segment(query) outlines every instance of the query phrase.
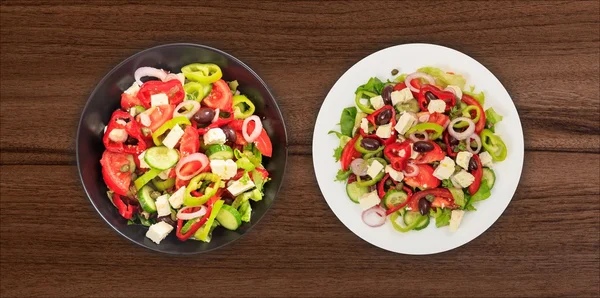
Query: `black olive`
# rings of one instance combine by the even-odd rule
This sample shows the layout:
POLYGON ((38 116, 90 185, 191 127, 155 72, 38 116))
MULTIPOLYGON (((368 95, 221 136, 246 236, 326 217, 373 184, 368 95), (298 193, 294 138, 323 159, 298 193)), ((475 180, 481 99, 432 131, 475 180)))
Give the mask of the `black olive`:
POLYGON ((366 149, 372 151, 377 149, 380 147, 380 143, 377 139, 369 138, 363 138, 361 141, 361 146, 366 149))
POLYGON ((414 151, 422 153, 431 151, 434 149, 434 145, 427 141, 418 141, 414 143, 413 147, 414 151))
POLYGON ((428 214, 431 207, 431 203, 425 198, 421 198, 419 201, 418 205, 419 207, 419 211, 421 215, 425 215, 428 214))
POLYGON ((172 226, 175 226, 176 224, 172 219, 170 215, 165 215, 167 216, 163 216, 157 217, 157 222, 161 222, 161 221, 166 223, 172 226))
POLYGON ((425 91, 425 96, 429 101, 438 99, 439 98, 432 93, 433 92, 428 91, 426 93, 425 91))
POLYGON ((228 142, 232 142, 233 143, 235 142, 237 137, 235 132, 230 126, 226 125, 222 127, 221 127, 226 137, 228 142))
POLYGON ((449 144, 453 146, 458 145, 460 141, 452 136, 450 135, 448 136, 449 144))
POLYGON ((384 125, 389 123, 391 119, 392 115, 392 111, 388 109, 381 111, 376 117, 375 121, 377 125, 384 125))
POLYGON ((196 114, 194 114, 193 119, 195 121, 199 124, 210 124, 215 115, 215 111, 209 108, 200 108, 196 114))
POLYGON ((382 91, 382 97, 385 105, 390 105, 392 104, 391 98, 391 94, 393 91, 393 87, 392 85, 388 85, 384 87, 382 91))
POLYGON ((474 158, 471 158, 469 161, 468 165, 468 169, 469 171, 473 171, 477 169, 478 167, 478 165, 474 158))

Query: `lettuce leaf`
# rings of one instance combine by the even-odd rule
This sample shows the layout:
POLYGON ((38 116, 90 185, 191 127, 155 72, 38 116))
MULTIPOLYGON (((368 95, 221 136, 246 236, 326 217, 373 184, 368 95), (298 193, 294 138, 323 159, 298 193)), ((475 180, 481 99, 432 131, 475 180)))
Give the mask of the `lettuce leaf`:
POLYGON ((483 92, 484 91, 482 91, 478 93, 471 92, 469 91, 463 90, 463 94, 466 94, 472 97, 478 101, 481 105, 483 108, 485 101, 485 96, 483 92))
POLYGON ((357 112, 357 108, 355 107, 347 107, 349 108, 345 108, 342 112, 340 121, 341 133, 347 136, 352 136, 353 129, 354 127, 355 119, 357 112))
POLYGON ((491 193, 490 189, 486 180, 482 179, 479 190, 474 194, 471 196, 470 203, 484 200, 490 197, 491 193))
POLYGON ((443 88, 449 85, 453 85, 459 87, 461 90, 465 88, 466 80, 462 75, 456 74, 450 74, 446 72, 439 68, 433 67, 422 67, 417 70, 417 72, 421 72, 426 73, 432 76, 435 80, 437 85, 439 85, 443 88))
POLYGON ((335 148, 334 151, 333 157, 334 157, 336 162, 338 162, 340 159, 343 151, 343 147, 340 146, 340 147, 335 148))
POLYGON ((249 201, 246 200, 240 205, 238 210, 241 216, 241 220, 244 222, 249 222, 251 217, 251 213, 252 209, 249 201))
POLYGON ((449 224, 451 217, 451 211, 450 209, 442 208, 436 208, 436 209, 435 213, 432 208, 430 211, 430 215, 436 220, 436 227, 441 227, 449 225, 449 224))
POLYGON ((499 114, 492 108, 490 108, 485 111, 486 121, 492 126, 501 121, 502 121, 503 117, 499 114))
POLYGON ((352 172, 349 168, 347 171, 342 171, 344 170, 340 169, 337 174, 336 177, 335 181, 346 181, 352 172))
POLYGON ((372 92, 377 94, 381 94, 383 89, 385 85, 385 83, 375 77, 371 77, 368 82, 358 87, 355 93, 362 91, 372 92))

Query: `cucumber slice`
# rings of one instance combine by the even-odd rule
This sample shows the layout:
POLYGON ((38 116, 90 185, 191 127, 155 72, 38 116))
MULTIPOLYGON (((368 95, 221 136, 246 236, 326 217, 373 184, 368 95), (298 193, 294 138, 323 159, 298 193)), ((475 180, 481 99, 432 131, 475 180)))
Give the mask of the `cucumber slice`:
POLYGON ((383 199, 384 203, 384 207, 387 209, 390 209, 397 205, 401 204, 401 203, 405 202, 408 196, 407 195, 405 191, 390 189, 386 194, 383 199))
POLYGON ((425 216, 421 215, 418 211, 409 211, 411 212, 406 212, 403 217, 403 220, 404 222, 407 226, 412 224, 416 221, 420 219, 425 216))
POLYGON ((222 160, 233 159, 234 155, 233 151, 231 147, 226 145, 222 145, 214 144, 216 145, 211 145, 207 148, 206 153, 206 154, 210 160, 222 160))
POLYGON ((493 170, 492 170, 488 168, 483 168, 483 172, 482 179, 486 181, 489 188, 491 190, 495 183, 495 180, 496 178, 494 173, 493 170))
POLYGON ((416 230, 421 230, 425 228, 429 225, 430 221, 430 219, 429 215, 424 215, 426 216, 422 216, 421 221, 421 222, 417 224, 417 226, 413 229, 416 230))
POLYGON ((229 230, 236 230, 241 224, 241 216, 239 212, 234 208, 229 205, 223 205, 220 210, 215 219, 224 227, 229 230))
POLYGON ((165 170, 170 168, 176 165, 179 159, 179 155, 177 150, 168 148, 165 146, 157 146, 146 150, 144 157, 144 159, 149 166, 153 168, 161 170, 165 170))
POLYGON ((169 178, 165 180, 163 180, 158 177, 156 177, 151 181, 155 188, 159 191, 164 191, 174 186, 176 181, 175 180, 177 179, 173 178, 169 178))
POLYGON ((368 193, 369 191, 368 187, 364 187, 359 185, 355 182, 351 183, 346 185, 346 191, 349 198, 355 203, 359 203, 359 198, 364 194, 368 193))
POLYGON ((399 103, 395 105, 395 107, 398 112, 399 113, 407 111, 410 112, 419 112, 420 110, 417 100, 413 99, 410 100, 404 103, 399 103))
POLYGON ((157 211, 154 199, 151 198, 150 194, 153 190, 150 186, 146 185, 146 186, 142 187, 138 193, 138 200, 143 210, 149 213, 153 213, 157 211))

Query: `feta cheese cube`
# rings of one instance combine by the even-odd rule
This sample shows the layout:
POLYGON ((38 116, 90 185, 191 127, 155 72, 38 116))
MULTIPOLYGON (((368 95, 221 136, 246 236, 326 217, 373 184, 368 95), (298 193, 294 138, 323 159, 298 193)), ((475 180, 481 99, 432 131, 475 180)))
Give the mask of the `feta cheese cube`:
POLYGON ((455 163, 452 159, 447 156, 440 162, 440 163, 436 168, 433 173, 433 176, 441 180, 447 179, 451 177, 455 170, 455 163))
POLYGON ((445 89, 451 89, 454 94, 455 94, 455 98, 459 100, 462 98, 462 94, 463 94, 461 89, 457 86, 452 85, 448 85, 445 89))
POLYGON ((369 130, 369 126, 368 128, 369 123, 367 119, 366 118, 362 118, 360 124, 360 126, 363 131, 367 133, 369 130))
POLYGON ((453 210, 451 213, 451 218, 449 224, 449 230, 453 232, 457 230, 462 220, 465 213, 465 211, 463 210, 453 210))
POLYGON ((220 144, 224 144, 226 141, 226 136, 222 129, 220 128, 212 128, 203 136, 204 142, 205 145, 220 144))
POLYGON ((232 183, 227 189, 231 194, 233 197, 237 196, 242 193, 255 187, 255 185, 252 180, 248 179, 247 183, 242 183, 241 179, 232 183))
POLYGON ((173 226, 170 225, 165 222, 162 221, 155 224, 151 225, 146 234, 146 238, 147 237, 157 244, 158 244, 173 230, 173 226))
POLYGON ((146 163, 144 158, 145 156, 145 150, 138 155, 138 156, 140 167, 141 168, 150 168, 150 166, 146 163))
POLYGON ((428 109, 429 113, 433 113, 437 112, 440 113, 444 113, 446 107, 446 103, 442 100, 431 100, 428 105, 428 109))
POLYGON ((158 212, 158 216, 163 216, 170 215, 171 211, 168 200, 169 196, 168 194, 164 194, 166 195, 159 196, 156 200, 155 202, 157 211, 158 212))
POLYGON ((394 91, 391 93, 391 97, 392 105, 395 105, 399 103, 404 103, 414 98, 412 93, 408 87, 398 91, 394 91))
POLYGON ((172 169, 168 169, 166 170, 165 170, 158 174, 158 177, 163 180, 167 180, 169 177, 169 175, 172 169))
POLYGON ((376 134, 377 136, 384 139, 390 138, 392 133, 392 129, 391 124, 384 124, 386 125, 381 125, 377 127, 376 134))
POLYGON ((373 106, 375 110, 377 110, 381 108, 385 105, 383 99, 381 95, 370 98, 370 102, 372 106, 373 106))
POLYGON ((481 162, 484 167, 492 167, 493 165, 493 160, 490 154, 486 151, 481 153, 480 152, 479 157, 481 162))
POLYGON ((362 209, 366 210, 375 206, 379 204, 381 200, 380 199, 377 193, 377 191, 372 191, 374 192, 367 193, 362 195, 359 199, 359 203, 362 209))
POLYGON ((219 175, 220 179, 227 180, 231 178, 236 175, 237 171, 237 166, 236 164, 233 160, 229 159, 227 160, 211 160, 210 163, 212 173, 215 174, 219 175))
POLYGON ((401 172, 397 171, 390 166, 392 165, 387 165, 385 168, 385 172, 389 174, 392 179, 398 182, 400 182, 403 180, 404 176, 405 175, 401 172))
POLYGON ((462 187, 463 188, 465 188, 469 186, 474 182, 475 178, 475 177, 466 171, 465 170, 461 170, 461 171, 453 176, 452 176, 451 180, 462 187))
POLYGON ((140 89, 140 86, 135 82, 133 82, 133 83, 129 88, 124 91, 124 93, 129 95, 136 96, 140 89))
POLYGON ((151 106, 154 107, 162 105, 168 105, 169 103, 168 97, 167 95, 163 93, 158 93, 160 94, 155 94, 151 95, 151 106))
POLYGON ((405 134, 407 130, 411 127, 416 120, 416 118, 412 115, 408 113, 403 113, 400 117, 397 124, 396 124, 395 128, 399 134, 405 134))
POLYGON ((456 159, 456 164, 463 168, 463 169, 468 170, 468 166, 469 162, 473 155, 473 154, 467 151, 462 151, 458 153, 456 159))
POLYGON ((371 164, 368 168, 367 171, 367 175, 374 179, 383 169, 384 171, 384 166, 378 161, 377 160, 373 160, 371 164))
POLYGON ((177 209, 181 207, 183 203, 184 198, 185 190, 186 187, 182 186, 169 197, 168 200, 171 206, 175 209, 177 209))
POLYGON ((109 133, 109 139, 114 142, 121 143, 125 142, 127 140, 128 136, 127 132, 123 129, 117 128, 113 128, 109 133))
POLYGON ((177 144, 185 132, 183 130, 177 123, 170 131, 163 141, 163 145, 171 149, 173 149, 177 144))

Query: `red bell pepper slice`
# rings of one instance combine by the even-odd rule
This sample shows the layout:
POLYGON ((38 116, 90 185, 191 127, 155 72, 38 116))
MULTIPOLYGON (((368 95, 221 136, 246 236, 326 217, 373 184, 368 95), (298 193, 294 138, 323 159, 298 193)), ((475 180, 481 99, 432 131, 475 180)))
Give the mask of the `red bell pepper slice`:
POLYGON ((344 148, 340 159, 342 170, 346 171, 348 168, 353 159, 357 158, 361 156, 361 153, 356 150, 355 148, 355 144, 358 139, 359 135, 357 135, 349 141, 344 148))
POLYGON ((433 85, 426 84, 421 87, 418 96, 418 102, 420 107, 422 111, 428 110, 427 105, 429 104, 429 100, 426 98, 425 93, 429 92, 433 93, 438 99, 443 100, 446 104, 445 112, 451 111, 449 110, 456 105, 456 101, 454 93, 448 91, 444 91, 438 88, 437 86, 433 85))
MULTIPOLYGON (((380 182, 379 181, 377 187, 378 195, 381 199, 382 198, 384 197, 386 193, 385 188, 385 182, 389 179, 391 179, 389 173, 387 173, 380 182)), ((393 179, 392 180, 393 182, 393 179)))
POLYGON ((130 114, 121 110, 117 110, 112 115, 103 137, 103 142, 106 149, 112 152, 123 153, 138 154, 145 150, 147 146, 146 142, 138 124, 130 114), (125 144, 125 142, 114 142, 109 137, 110 133, 115 129, 123 129, 127 132, 128 136, 137 140, 137 144, 135 145, 125 144))
POLYGON ((447 155, 453 158, 454 158, 457 156, 458 152, 455 152, 450 142, 450 137, 448 132, 446 129, 443 134, 443 139, 446 146, 446 151, 447 155))
POLYGON ((390 118, 390 122, 392 125, 392 127, 394 127, 396 123, 396 119, 395 118, 396 114, 395 109, 392 105, 386 105, 367 116, 366 115, 366 119, 375 127, 379 126, 375 122, 377 116, 384 111, 388 110, 392 112, 392 117, 390 118))
POLYGON ((471 158, 475 160, 477 167, 475 170, 471 171, 471 173, 475 178, 474 182, 470 185, 468 189, 470 194, 472 195, 476 193, 479 189, 481 184, 483 173, 483 167, 479 157, 476 153, 471 158))
POLYGON ((181 83, 178 79, 173 79, 166 82, 158 81, 148 81, 143 84, 140 89, 137 95, 142 104, 146 108, 151 108, 151 96, 157 94, 163 93, 166 94, 169 100, 169 104, 176 105, 180 103, 184 100, 185 96, 185 92, 181 83))
POLYGON ((133 215, 137 210, 137 206, 136 206, 129 204, 125 204, 123 201, 120 194, 114 193, 112 198, 113 202, 117 208, 120 215, 126 219, 130 219, 134 216, 133 215))
POLYGON ((478 121, 475 125, 475 133, 480 134, 483 130, 485 128, 486 120, 485 112, 482 106, 477 100, 470 96, 464 93, 461 100, 466 104, 476 106, 479 111, 480 117, 478 121))
POLYGON ((399 210, 408 204, 413 200, 413 193, 411 189, 409 187, 405 186, 404 185, 403 189, 407 194, 407 199, 402 203, 391 208, 386 211, 386 215, 388 215, 399 210))
POLYGON ((388 160, 390 160, 391 165, 394 170, 399 171, 404 170, 412 153, 411 146, 410 147, 411 141, 405 141, 401 143, 395 143, 387 145, 384 150, 384 154, 388 160))
MULTIPOLYGON (((209 217, 211 213, 214 202, 220 199, 220 192, 219 192, 207 202, 207 212, 198 222, 194 223, 186 233, 182 234, 181 230, 183 226, 183 220, 178 219, 177 226, 176 235, 181 241, 185 241, 195 234, 197 230, 205 224, 209 217)), ((197 208, 191 208, 183 211, 189 213, 194 212, 198 210, 197 208)))

